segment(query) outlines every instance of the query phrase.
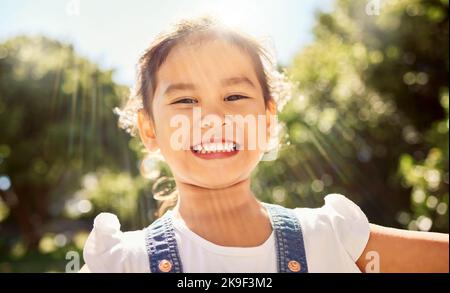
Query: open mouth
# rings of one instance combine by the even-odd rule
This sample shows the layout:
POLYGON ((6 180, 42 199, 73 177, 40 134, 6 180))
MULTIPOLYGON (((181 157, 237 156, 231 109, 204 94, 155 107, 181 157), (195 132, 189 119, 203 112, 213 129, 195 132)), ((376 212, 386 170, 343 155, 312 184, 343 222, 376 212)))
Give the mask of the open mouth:
POLYGON ((198 157, 205 159, 214 159, 227 158, 236 155, 239 151, 239 145, 232 141, 225 141, 220 142, 210 142, 197 144, 191 147, 191 152, 198 157))

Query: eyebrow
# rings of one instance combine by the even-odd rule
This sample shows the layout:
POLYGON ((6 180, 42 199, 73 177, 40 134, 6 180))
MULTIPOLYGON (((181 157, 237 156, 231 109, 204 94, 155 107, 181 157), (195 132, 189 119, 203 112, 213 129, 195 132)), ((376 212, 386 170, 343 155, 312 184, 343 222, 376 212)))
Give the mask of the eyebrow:
POLYGON ((168 95, 170 93, 175 91, 186 90, 193 90, 196 88, 194 84, 192 83, 175 83, 168 85, 164 92, 164 95, 168 95))
POLYGON ((238 84, 246 84, 254 88, 255 86, 253 82, 248 78, 244 76, 240 76, 242 77, 235 77, 227 78, 222 80, 222 84, 228 86, 238 84))
MULTIPOLYGON (((239 84, 246 84, 254 88, 255 88, 255 86, 253 82, 248 78, 244 76, 240 77, 234 77, 226 78, 221 80, 222 85, 227 86, 229 86, 239 84)), ((175 91, 188 90, 195 90, 196 88, 195 84, 193 83, 174 83, 167 86, 167 87, 164 92, 164 95, 167 95, 175 91)))

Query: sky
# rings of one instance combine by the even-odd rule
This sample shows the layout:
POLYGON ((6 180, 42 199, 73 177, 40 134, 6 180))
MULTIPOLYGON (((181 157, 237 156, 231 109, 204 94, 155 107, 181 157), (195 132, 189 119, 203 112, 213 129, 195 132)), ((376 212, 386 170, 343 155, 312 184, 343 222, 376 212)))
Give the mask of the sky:
POLYGON ((114 81, 131 86, 134 80, 136 63, 139 56, 156 35, 178 19, 199 15, 209 14, 217 17, 227 25, 240 28, 258 38, 264 40, 274 51, 279 62, 284 65, 289 63, 293 56, 313 39, 312 30, 315 23, 315 11, 331 11, 334 0, 166 0, 162 1, 150 0, 0 0, 0 42, 19 34, 35 35, 40 34, 74 44, 77 52, 99 64, 103 68, 115 68, 114 81))

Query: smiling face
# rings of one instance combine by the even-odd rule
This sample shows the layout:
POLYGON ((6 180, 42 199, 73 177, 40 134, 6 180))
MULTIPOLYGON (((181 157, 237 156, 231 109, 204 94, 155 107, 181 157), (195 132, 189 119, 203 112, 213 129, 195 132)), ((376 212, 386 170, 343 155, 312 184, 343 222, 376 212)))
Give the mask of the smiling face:
POLYGON ((260 159, 263 148, 261 141, 268 142, 267 133, 270 121, 269 116, 275 114, 272 102, 267 106, 264 100, 263 93, 251 58, 241 49, 221 39, 212 39, 196 44, 180 43, 173 48, 157 72, 157 81, 152 102, 152 111, 153 121, 141 110, 138 116, 140 136, 146 146, 151 150, 159 149, 172 170, 175 180, 207 188, 223 188, 248 178, 260 159), (263 126, 250 123, 239 123, 232 117, 243 117, 249 122, 262 122, 263 126), (264 137, 260 139, 262 133, 256 130, 263 129, 264 137), (175 123, 173 121, 182 121, 183 125, 175 123))

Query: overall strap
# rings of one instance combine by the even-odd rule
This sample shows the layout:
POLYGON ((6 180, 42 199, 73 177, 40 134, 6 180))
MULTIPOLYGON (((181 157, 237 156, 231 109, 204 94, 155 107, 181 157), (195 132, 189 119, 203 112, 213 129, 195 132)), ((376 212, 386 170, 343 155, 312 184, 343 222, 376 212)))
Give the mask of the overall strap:
POLYGON ((155 273, 180 273, 183 271, 175 236, 172 220, 171 211, 167 211, 162 217, 156 220, 149 226, 145 230, 145 238, 146 246, 149 258, 150 268, 150 272, 155 273))
POLYGON ((278 272, 283 273, 307 273, 308 269, 303 237, 300 221, 299 220, 292 210, 275 204, 263 203, 269 212, 271 223, 275 233, 277 256, 278 272))

